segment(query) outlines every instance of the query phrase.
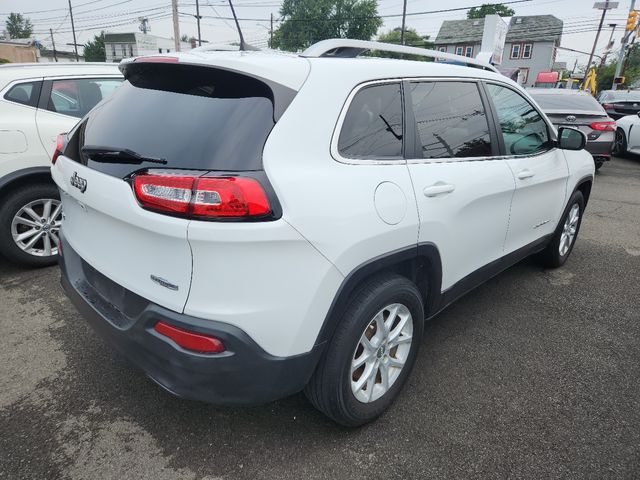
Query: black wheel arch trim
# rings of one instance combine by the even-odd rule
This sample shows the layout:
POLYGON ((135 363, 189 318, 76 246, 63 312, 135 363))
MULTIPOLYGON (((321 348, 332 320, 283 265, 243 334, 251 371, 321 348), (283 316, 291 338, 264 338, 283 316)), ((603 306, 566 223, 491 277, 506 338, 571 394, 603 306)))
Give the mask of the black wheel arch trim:
POLYGON ((16 181, 27 177, 34 176, 41 176, 46 175, 51 184, 54 184, 53 180, 51 177, 50 167, 40 166, 42 167, 31 167, 15 171, 8 174, 0 178, 0 194, 7 187, 16 181))

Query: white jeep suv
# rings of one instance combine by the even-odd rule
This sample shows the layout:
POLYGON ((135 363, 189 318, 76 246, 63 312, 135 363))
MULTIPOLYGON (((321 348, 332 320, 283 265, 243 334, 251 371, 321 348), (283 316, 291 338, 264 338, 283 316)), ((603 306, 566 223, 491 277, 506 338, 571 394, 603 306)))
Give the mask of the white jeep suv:
POLYGON ((62 281, 68 295, 97 331, 162 387, 176 395, 221 404, 257 404, 304 390, 313 404, 340 424, 354 426, 373 420, 389 406, 407 379, 419 349, 424 322, 470 289, 533 253, 549 266, 562 266, 573 248, 592 183, 595 165, 584 148, 586 137, 577 130, 561 129, 559 134, 523 89, 477 60, 418 49, 347 40, 326 40, 298 55, 267 52, 214 52, 201 49, 182 54, 141 58, 121 64, 126 82, 78 124, 55 155, 52 175, 62 194, 65 215, 60 236, 62 281), (355 57, 365 49, 393 49, 407 53, 436 56, 459 64, 355 57))
POLYGON ((14 262, 34 266, 48 265, 57 262, 57 234, 61 217, 61 211, 58 191, 50 176, 50 158, 55 148, 57 134, 70 131, 78 121, 101 100, 109 95, 122 81, 122 75, 114 64, 68 63, 64 64, 9 64, 0 66, 0 205, 0 253, 14 262))

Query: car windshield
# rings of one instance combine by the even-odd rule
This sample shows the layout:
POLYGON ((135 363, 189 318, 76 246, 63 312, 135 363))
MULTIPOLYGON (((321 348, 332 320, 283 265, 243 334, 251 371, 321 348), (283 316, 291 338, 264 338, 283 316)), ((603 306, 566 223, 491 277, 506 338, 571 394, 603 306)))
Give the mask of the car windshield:
POLYGON ((595 99, 589 95, 580 95, 569 92, 562 94, 541 94, 531 93, 531 95, 544 111, 560 110, 564 112, 589 111, 597 111, 599 112, 603 110, 599 103, 595 99))
POLYGON ((640 91, 615 91, 613 92, 607 92, 602 94, 600 101, 612 102, 623 101, 640 102, 640 91))

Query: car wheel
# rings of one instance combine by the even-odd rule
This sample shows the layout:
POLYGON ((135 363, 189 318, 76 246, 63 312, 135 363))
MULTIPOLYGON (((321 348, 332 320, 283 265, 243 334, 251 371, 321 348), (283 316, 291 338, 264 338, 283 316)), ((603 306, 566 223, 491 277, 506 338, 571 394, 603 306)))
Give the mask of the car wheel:
POLYGON ((595 170, 599 170, 603 165, 605 163, 602 161, 595 161, 595 170))
POLYGON ((626 155, 627 151, 627 143, 626 136, 624 132, 620 127, 616 130, 614 143, 612 149, 612 154, 616 156, 622 156, 626 155))
POLYGON ((550 242, 545 249, 540 253, 539 258, 544 266, 552 268, 556 268, 562 266, 568 258, 575 244, 579 231, 585 204, 583 195, 580 191, 576 191, 572 196, 557 228, 550 242))
POLYGON ((58 234, 62 217, 61 204, 57 188, 50 184, 34 184, 12 190, 3 198, 3 207, 0 213, 0 252, 9 260, 15 263, 30 266, 46 266, 56 263, 58 251, 58 234))
POLYGON ((338 423, 347 426, 358 426, 374 420, 390 406, 402 388, 415 362, 424 327, 424 310, 420 293, 414 284, 404 277, 388 274, 371 279, 361 286, 353 297, 342 316, 341 321, 325 353, 305 390, 305 394, 314 406, 338 423))

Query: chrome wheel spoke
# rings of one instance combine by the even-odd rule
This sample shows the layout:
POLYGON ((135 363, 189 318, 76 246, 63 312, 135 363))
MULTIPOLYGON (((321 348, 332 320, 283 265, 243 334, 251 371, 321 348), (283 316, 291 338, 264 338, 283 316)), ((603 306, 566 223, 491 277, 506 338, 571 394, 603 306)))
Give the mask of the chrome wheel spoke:
POLYGON ((14 220, 14 223, 18 225, 23 225, 33 227, 37 227, 41 226, 41 223, 37 222, 34 221, 28 218, 21 216, 16 216, 14 220))
POLYGON ((57 221, 58 223, 61 221, 57 220, 59 221, 56 220, 60 215, 61 217, 62 203, 59 203, 55 208, 52 214, 50 215, 49 220, 52 221, 57 221))
POLYGON ((31 240, 24 245, 23 249, 26 250, 30 249, 44 234, 43 232, 38 232, 38 234, 31 238, 31 240))
POLYGON ((16 236, 14 239, 17 242, 22 242, 27 239, 31 238, 32 236, 37 234, 41 232, 35 228, 33 228, 16 236))

